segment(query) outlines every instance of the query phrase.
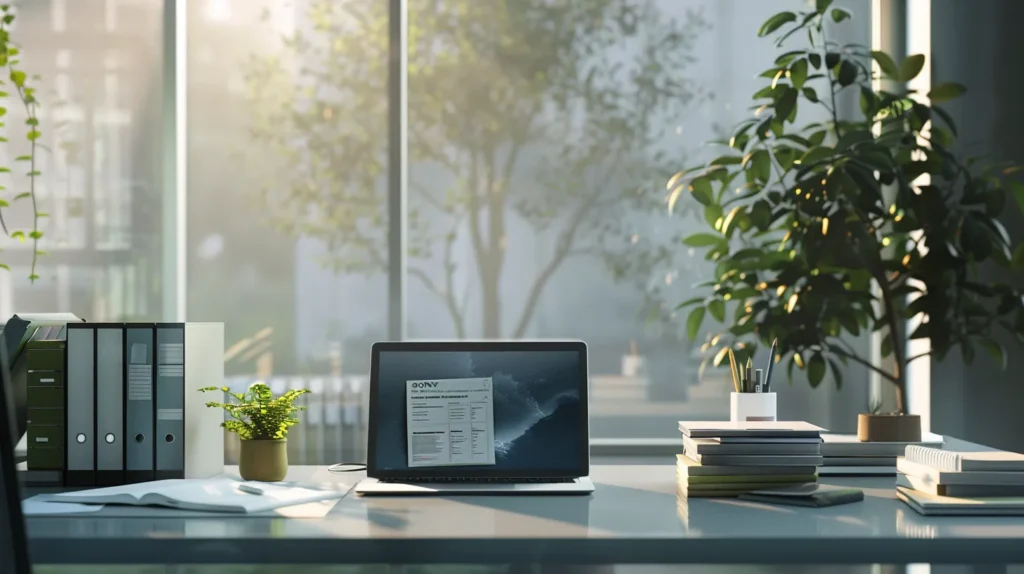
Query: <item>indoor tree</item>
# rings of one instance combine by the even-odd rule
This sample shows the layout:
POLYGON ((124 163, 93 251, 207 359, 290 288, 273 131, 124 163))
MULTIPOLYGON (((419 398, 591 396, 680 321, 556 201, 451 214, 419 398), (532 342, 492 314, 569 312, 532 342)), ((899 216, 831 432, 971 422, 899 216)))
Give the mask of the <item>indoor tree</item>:
MULTIPOLYGON (((471 335, 468 304, 479 305, 479 333, 487 338, 526 335, 546 286, 568 260, 586 256, 606 261, 614 276, 653 286, 646 278, 671 264, 677 253, 667 247, 682 236, 656 241, 646 232, 652 218, 664 217, 664 198, 657 187, 675 170, 661 148, 683 113, 704 94, 687 76, 695 44, 707 24, 698 12, 677 23, 650 0, 418 0, 409 3, 409 142, 411 157, 409 228, 409 274, 442 302, 459 338, 471 335), (505 270, 512 251, 527 248, 508 237, 513 227, 525 227, 551 247, 530 277, 510 277, 505 270), (511 326, 502 325, 505 289, 523 293, 522 306, 511 326), (469 245, 470 261, 457 255, 461 245, 469 245)), ((285 39, 282 52, 247 63, 254 147, 270 148, 282 163, 283 181, 271 177, 262 191, 270 221, 291 234, 319 239, 327 246, 326 263, 340 272, 372 274, 386 270, 387 3, 315 0, 304 15, 310 25, 285 39)), ((653 287, 646 294, 655 298, 661 293, 653 287)))
POLYGON ((670 203, 695 200, 704 210, 711 228, 686 238, 685 244, 702 249, 716 266, 713 278, 701 284, 704 294, 685 302, 689 337, 697 337, 706 315, 723 324, 707 337, 708 359, 718 366, 731 346, 741 360, 778 338, 778 358, 807 371, 811 386, 819 385, 829 368, 840 385, 842 363, 860 363, 895 386, 897 412, 905 413, 907 364, 926 355, 906 356, 908 339, 928 338, 932 355, 941 360, 957 346, 968 364, 981 347, 1005 367, 1006 351, 993 334, 1002 328, 1024 341, 1024 306, 1019 289, 981 278, 979 265, 1020 268, 1024 262, 1024 246, 1014 248, 999 218, 1009 200, 1024 201, 1024 187, 1012 178, 1018 168, 976 158, 962 158, 954 149, 957 127, 941 104, 962 94, 966 87, 952 82, 936 85, 926 94, 902 93, 873 87, 878 75, 901 85, 919 75, 926 61, 918 54, 896 63, 889 55, 858 45, 841 45, 829 39, 831 30, 851 16, 828 0, 818 0, 813 11, 777 13, 762 24, 758 36, 775 35, 781 54, 762 75, 766 85, 754 94, 753 114, 723 144, 724 154, 702 166, 678 174, 669 181, 670 203), (891 369, 860 354, 843 338, 881 332, 880 356, 893 359, 891 369), (836 102, 849 92, 859 99, 859 115, 843 118, 836 102), (800 112, 809 108, 823 109, 824 122, 799 123, 800 112), (908 334, 908 319, 921 316, 920 326, 908 334))

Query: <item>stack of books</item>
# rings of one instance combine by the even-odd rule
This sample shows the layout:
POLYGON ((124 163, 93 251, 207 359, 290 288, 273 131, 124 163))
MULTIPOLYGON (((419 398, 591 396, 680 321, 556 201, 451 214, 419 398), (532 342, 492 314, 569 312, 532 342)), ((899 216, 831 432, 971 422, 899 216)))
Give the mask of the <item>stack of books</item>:
POLYGON ((909 446, 904 456, 897 460, 897 497, 921 515, 1024 515, 1024 455, 1005 451, 957 452, 925 447, 909 446))
POLYGON ((897 474, 896 463, 897 457, 902 456, 908 446, 914 445, 941 448, 943 444, 942 436, 925 432, 920 442, 860 442, 856 434, 836 434, 828 433, 822 435, 821 453, 823 457, 823 465, 819 470, 820 476, 893 476, 897 474))
POLYGON ((684 453, 677 456, 677 493, 684 498, 707 497, 735 497, 751 491, 794 484, 813 483, 817 481, 817 468, 823 462, 819 452, 821 428, 805 422, 679 422, 679 429, 683 436, 684 453))

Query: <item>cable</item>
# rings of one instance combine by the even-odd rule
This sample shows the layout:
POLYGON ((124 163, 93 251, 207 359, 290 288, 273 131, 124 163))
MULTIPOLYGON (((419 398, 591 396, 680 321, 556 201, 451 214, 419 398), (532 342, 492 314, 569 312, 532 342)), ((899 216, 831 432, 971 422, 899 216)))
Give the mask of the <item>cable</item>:
POLYGON ((334 473, 340 473, 364 471, 366 470, 366 463, 341 462, 328 467, 328 471, 334 473), (344 468, 349 467, 351 468, 344 468))

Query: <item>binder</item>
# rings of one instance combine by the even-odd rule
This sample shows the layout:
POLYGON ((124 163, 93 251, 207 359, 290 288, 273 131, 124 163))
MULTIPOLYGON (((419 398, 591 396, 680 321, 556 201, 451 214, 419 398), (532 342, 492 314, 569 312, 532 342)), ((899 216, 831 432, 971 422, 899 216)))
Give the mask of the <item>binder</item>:
POLYGON ((184 369, 185 365, 184 338, 184 324, 156 324, 156 411, 155 476, 156 480, 184 478, 185 439, 184 434, 184 369))
POLYGON ((154 330, 152 326, 142 326, 132 325, 125 328, 124 346, 123 350, 125 371, 124 410, 125 422, 124 439, 125 483, 144 482, 154 480, 155 443, 154 422, 154 330))
POLYGON ((66 464, 65 485, 70 486, 95 486, 95 408, 96 404, 94 351, 95 347, 95 327, 88 323, 67 323, 66 357, 66 401, 65 410, 67 421, 65 448, 66 464))
POLYGON ((111 486, 124 484, 124 381, 123 349, 124 329, 122 324, 94 324, 96 331, 95 362, 96 366, 96 426, 95 430, 96 444, 96 485, 101 486, 111 486))
POLYGON ((62 486, 65 461, 65 442, 66 438, 64 382, 65 341, 60 339, 38 340, 33 339, 25 345, 25 367, 27 383, 27 433, 28 437, 27 460, 27 469, 46 476, 50 480, 43 480, 43 475, 32 483, 48 486, 62 486))

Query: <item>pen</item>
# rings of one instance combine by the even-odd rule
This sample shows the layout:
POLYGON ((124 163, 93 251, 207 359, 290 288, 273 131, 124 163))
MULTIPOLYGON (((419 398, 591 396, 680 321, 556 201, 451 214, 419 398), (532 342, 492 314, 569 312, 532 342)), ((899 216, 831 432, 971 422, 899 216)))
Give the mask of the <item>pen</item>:
POLYGON ((764 392, 769 392, 772 372, 776 354, 778 340, 776 337, 773 341, 770 352, 768 368, 765 373, 764 388, 764 392))
POLYGON ((755 379, 755 392, 759 393, 763 392, 762 383, 763 385, 763 377, 764 373, 762 369, 757 369, 755 379))
POLYGON ((728 355, 730 363, 730 371, 734 385, 735 390, 737 393, 742 392, 740 386, 738 368, 734 353, 731 347, 728 350, 728 355))
POLYGON ((261 488, 243 483, 238 485, 238 489, 243 492, 256 495, 261 495, 265 493, 261 488))
POLYGON ((752 358, 748 358, 746 368, 747 388, 747 392, 754 392, 753 384, 754 386, 753 375, 754 375, 753 368, 752 358))

